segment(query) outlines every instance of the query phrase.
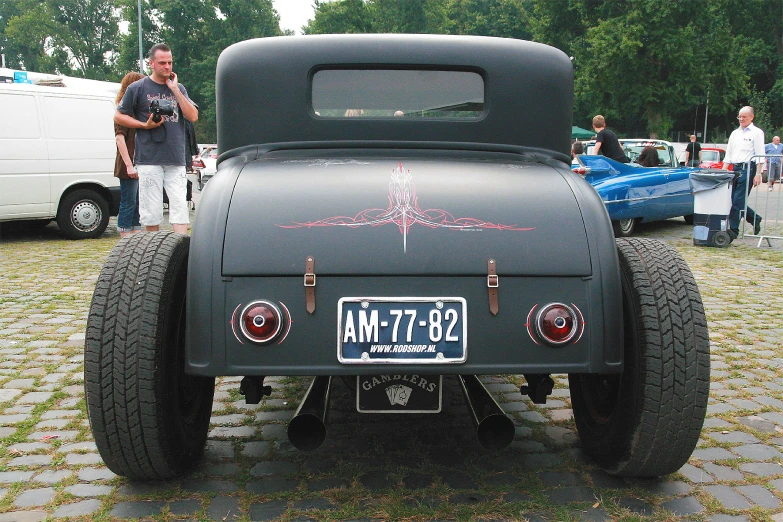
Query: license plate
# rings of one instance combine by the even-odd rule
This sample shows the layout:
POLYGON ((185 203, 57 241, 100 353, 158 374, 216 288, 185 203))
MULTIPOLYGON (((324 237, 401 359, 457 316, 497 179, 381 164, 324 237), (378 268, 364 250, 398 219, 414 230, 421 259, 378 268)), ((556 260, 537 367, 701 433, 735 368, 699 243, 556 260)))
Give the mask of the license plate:
POLYGON ((355 364, 411 363, 422 364, 465 363, 467 356, 467 323, 466 302, 464 298, 456 297, 422 298, 372 297, 344 297, 338 301, 338 359, 341 363, 355 364))
POLYGON ((437 413, 441 411, 442 399, 442 376, 398 375, 376 375, 374 376, 357 376, 357 411, 361 413, 437 413))

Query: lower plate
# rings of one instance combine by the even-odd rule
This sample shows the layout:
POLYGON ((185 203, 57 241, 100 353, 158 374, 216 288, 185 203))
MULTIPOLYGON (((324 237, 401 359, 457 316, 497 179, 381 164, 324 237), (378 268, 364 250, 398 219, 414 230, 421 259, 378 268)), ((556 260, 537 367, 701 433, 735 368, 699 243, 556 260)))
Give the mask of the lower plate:
POLYGON ((441 411, 442 403, 442 376, 396 375, 376 375, 374 376, 357 376, 357 411, 363 413, 437 413, 441 411))

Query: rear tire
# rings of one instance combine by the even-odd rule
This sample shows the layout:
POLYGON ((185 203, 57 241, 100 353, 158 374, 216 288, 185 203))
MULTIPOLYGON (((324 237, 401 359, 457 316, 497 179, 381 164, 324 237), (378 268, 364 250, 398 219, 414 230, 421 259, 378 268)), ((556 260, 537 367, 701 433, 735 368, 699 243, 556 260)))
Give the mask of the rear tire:
POLYGON ((637 222, 637 218, 630 218, 626 219, 616 220, 612 221, 613 229, 616 237, 628 237, 632 235, 635 228, 637 222))
POLYGON ((574 417, 583 448, 606 472, 623 476, 648 477, 665 475, 677 471, 688 460, 698 440, 705 416, 709 391, 709 343, 705 314, 697 286, 687 265, 675 250, 656 240, 634 238, 617 240, 623 292, 624 372, 616 375, 570 374, 569 379, 574 417))
POLYGON ((80 239, 97 238, 106 230, 110 216, 109 203, 95 191, 88 189, 80 189, 63 196, 60 202, 56 219, 61 232, 69 239, 80 239))
POLYGON ((89 313, 85 346, 85 392, 89 419, 97 447, 105 463, 114 473, 135 479, 152 480, 175 477, 193 467, 202 455, 207 435, 214 391, 214 378, 184 374, 185 306, 189 237, 168 232, 136 234, 120 241, 111 252, 99 276, 89 313))

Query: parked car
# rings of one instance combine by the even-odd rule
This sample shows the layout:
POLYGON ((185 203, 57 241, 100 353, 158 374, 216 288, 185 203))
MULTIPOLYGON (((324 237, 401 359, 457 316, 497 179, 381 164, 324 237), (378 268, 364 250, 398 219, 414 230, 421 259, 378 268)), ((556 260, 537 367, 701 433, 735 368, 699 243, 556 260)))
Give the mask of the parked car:
MULTIPOLYGON (((477 377, 488 374, 525 375, 520 392, 541 405, 553 391, 552 374, 568 373, 572 408, 583 451, 610 473, 631 476, 660 476, 680 470, 699 440, 709 393, 709 339, 703 306, 691 272, 678 252, 659 240, 615 237, 604 203, 587 181, 569 170, 574 71, 567 55, 552 47, 521 40, 466 36, 368 34, 267 37, 232 45, 219 56, 216 73, 220 174, 202 194, 191 237, 167 232, 134 235, 115 246, 100 274, 88 318, 85 346, 85 397, 91 427, 103 461, 115 473, 144 480, 174 477, 197 464, 207 438, 216 376, 243 376, 238 391, 253 405, 270 393, 263 376, 315 376, 287 430, 291 445, 305 452, 319 447, 325 438, 333 377, 348 379, 358 413, 437 415, 450 400, 444 379, 460 386, 480 444, 493 451, 507 446, 515 438, 516 427, 477 377)), ((397 443, 403 437, 390 417, 388 439, 397 443)))
POLYGON ((660 163, 658 167, 674 167, 679 166, 679 164, 674 146, 669 141, 648 139, 637 139, 621 138, 619 141, 629 159, 634 163, 646 146, 652 146, 657 150, 660 163))
POLYGON ((627 237, 632 235, 638 222, 649 222, 683 216, 688 223, 693 224, 693 198, 690 185, 690 173, 694 169, 678 165, 674 149, 670 143, 662 140, 621 139, 620 141, 629 159, 634 162, 645 146, 652 146, 656 148, 661 163, 659 167, 642 167, 635 163, 621 163, 599 155, 580 155, 572 160, 572 170, 581 175, 595 188, 604 202, 609 213, 616 236, 627 237))
POLYGON ((119 210, 120 192, 119 180, 113 176, 116 148, 112 121, 119 84, 62 77, 57 87, 28 83, 0 83, 0 111, 4 122, 0 131, 0 222, 23 221, 44 226, 54 219, 64 237, 72 239, 97 238, 104 232, 111 216, 116 216, 119 210))
POLYGON ((574 161, 572 168, 575 172, 582 175, 596 190, 605 204, 613 225, 616 237, 627 237, 632 235, 637 223, 662 220, 682 216, 691 224, 693 219, 693 198, 690 185, 690 173, 694 169, 686 167, 644 167, 634 164, 621 163, 599 155, 580 155, 574 161))
MULTIPOLYGON (((625 138, 618 139, 626 155, 631 162, 635 162, 644 147, 649 146, 654 146, 657 150, 661 167, 672 166, 676 166, 680 164, 677 158, 677 154, 673 144, 665 140, 649 139, 625 138)), ((595 140, 584 141, 585 149, 585 154, 592 155, 595 145, 595 140)))
POLYGON ((203 190, 203 188, 209 180, 216 174, 218 153, 218 148, 216 144, 211 144, 209 145, 204 145, 200 154, 194 158, 194 166, 198 171, 198 176, 199 190, 203 190))
POLYGON ((723 169, 723 162, 726 152, 724 148, 702 147, 701 152, 701 160, 699 166, 701 168, 712 168, 723 169))

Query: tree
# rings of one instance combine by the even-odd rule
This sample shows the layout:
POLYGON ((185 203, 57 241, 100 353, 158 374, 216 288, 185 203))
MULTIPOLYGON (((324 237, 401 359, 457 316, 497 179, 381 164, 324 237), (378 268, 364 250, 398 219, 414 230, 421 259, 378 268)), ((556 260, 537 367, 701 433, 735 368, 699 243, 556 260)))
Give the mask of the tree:
POLYGON ((363 0, 337 0, 333 2, 314 0, 315 15, 303 29, 304 34, 334 34, 367 33, 373 32, 369 11, 363 0))
POLYGON ((702 101, 709 87, 712 106, 725 111, 729 99, 734 100, 747 91, 747 78, 736 72, 742 70, 740 63, 742 54, 727 22, 726 7, 730 0, 705 0, 693 2, 671 2, 667 0, 620 0, 614 1, 570 0, 566 6, 558 0, 538 0, 535 4, 532 28, 535 39, 558 46, 574 58, 576 104, 583 119, 598 113, 606 115, 612 124, 628 130, 640 130, 651 136, 666 136, 679 115, 702 101))
POLYGON ((55 16, 55 22, 58 26, 53 43, 55 48, 66 50, 71 60, 76 65, 72 69, 74 73, 90 78, 99 80, 116 79, 116 72, 113 67, 117 57, 116 49, 119 43, 119 20, 112 2, 108 0, 59 0, 50 4, 55 16))
POLYGON ((528 12, 522 0, 449 0, 446 9, 449 22, 448 29, 449 34, 457 34, 502 37, 530 40, 532 36, 529 27, 528 12))
POLYGON ((118 18, 110 0, 69 0, 37 2, 33 0, 16 0, 5 7, 10 14, 3 29, 4 52, 10 66, 41 72, 51 72, 102 80, 116 78, 114 64, 119 38, 118 18))
POLYGON ((527 11, 524 6, 526 0, 342 0, 331 2, 322 2, 315 0, 315 16, 305 28, 305 34, 388 33, 466 34, 518 38, 530 38, 530 33, 527 29, 527 11))
MULTIPOLYGON (((117 3, 121 10, 121 19, 128 23, 128 32, 121 37, 121 41, 118 47, 119 55, 117 62, 117 68, 121 76, 131 71, 146 73, 146 64, 139 72, 139 49, 138 0, 119 0, 117 3)), ((158 16, 150 4, 150 0, 142 0, 142 42, 141 51, 144 59, 149 48, 155 43, 162 41, 160 34, 160 28, 151 15, 158 16)))
POLYGON ((7 66, 11 68, 51 73, 57 72, 56 63, 46 53, 47 46, 54 31, 53 14, 47 4, 25 0, 0 3, 0 9, 2 13, 2 51, 5 57, 7 66))
MULTIPOLYGON (((725 8, 729 22, 743 52, 743 61, 740 66, 742 71, 749 76, 749 89, 753 94, 746 93, 742 100, 752 104, 760 101, 767 105, 766 110, 770 119, 765 130, 771 131, 775 121, 780 128, 783 117, 783 3, 778 0, 749 0, 738 3, 725 0, 725 8)), ((758 125, 758 111, 754 122, 758 125)), ((738 109, 734 106, 732 112, 738 109)))

